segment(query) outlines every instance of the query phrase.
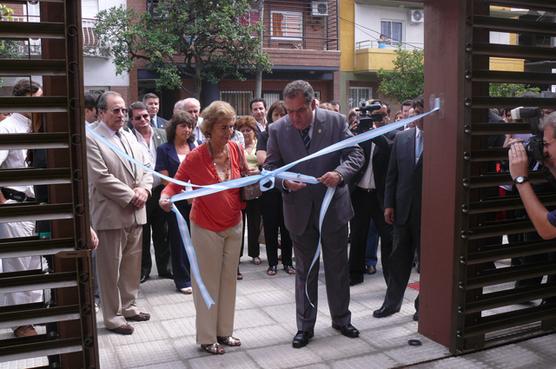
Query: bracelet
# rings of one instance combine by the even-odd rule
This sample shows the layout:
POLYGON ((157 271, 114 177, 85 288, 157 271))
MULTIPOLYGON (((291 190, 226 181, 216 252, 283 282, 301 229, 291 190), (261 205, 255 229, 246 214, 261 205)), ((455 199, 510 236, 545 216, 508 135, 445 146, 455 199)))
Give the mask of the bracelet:
POLYGON ((344 182, 344 178, 343 176, 339 171, 335 170, 333 171, 338 174, 340 178, 340 183, 344 182))

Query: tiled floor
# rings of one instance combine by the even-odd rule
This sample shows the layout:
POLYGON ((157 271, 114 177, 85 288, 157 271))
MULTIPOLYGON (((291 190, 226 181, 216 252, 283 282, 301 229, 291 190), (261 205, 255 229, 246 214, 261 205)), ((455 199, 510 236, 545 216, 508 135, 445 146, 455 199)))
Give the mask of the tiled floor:
MULTIPOLYGON (((417 292, 408 288, 404 305, 400 313, 388 318, 374 319, 371 312, 382 304, 385 285, 381 272, 365 278, 365 283, 351 288, 352 323, 362 332, 359 339, 347 339, 331 328, 322 271, 320 278, 317 324, 315 328, 315 337, 305 349, 294 349, 290 346, 295 329, 294 278, 281 271, 275 277, 267 277, 264 253, 263 264, 256 267, 244 258, 240 267, 245 279, 238 282, 237 305, 234 334, 242 339, 242 348, 228 349, 226 355, 214 356, 201 352, 195 342, 195 314, 191 296, 176 293, 171 280, 154 278, 141 285, 139 304, 153 314, 150 322, 132 323, 137 328, 133 336, 118 336, 102 328, 102 316, 97 314, 101 369, 132 368, 167 369, 259 368, 268 369, 296 368, 313 369, 335 368, 340 369, 359 368, 363 369, 407 367, 423 369, 434 368, 556 368, 556 336, 552 335, 459 357, 452 357, 447 349, 416 333, 418 324, 412 321, 413 303, 417 292), (418 347, 408 346, 408 339, 419 338, 424 345, 418 347)), ((33 367, 46 364, 45 359, 0 363, 0 369, 33 367)), ((5 337, 11 333, 3 330, 0 335, 5 337)), ((419 277, 413 273, 412 282, 419 277)))

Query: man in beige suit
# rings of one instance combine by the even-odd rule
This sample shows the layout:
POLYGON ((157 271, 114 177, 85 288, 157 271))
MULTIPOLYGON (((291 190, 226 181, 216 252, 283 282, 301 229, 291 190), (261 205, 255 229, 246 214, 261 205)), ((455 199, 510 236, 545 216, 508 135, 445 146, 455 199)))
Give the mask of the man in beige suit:
MULTIPOLYGON (((91 186, 90 201, 92 225, 98 234, 99 246, 97 252, 97 261, 102 311, 106 328, 118 334, 132 334, 134 329, 127 321, 145 321, 150 319, 150 314, 141 311, 135 304, 139 287, 142 246, 142 225, 146 223, 145 203, 150 195, 153 179, 151 174, 144 172, 142 168, 120 156, 89 133, 87 139, 88 174, 91 186)), ((103 94, 99 99, 97 108, 102 112, 102 119, 93 130, 132 157, 148 166, 152 165, 132 134, 123 130, 127 113, 126 105, 123 99, 118 93, 110 91, 103 94)))

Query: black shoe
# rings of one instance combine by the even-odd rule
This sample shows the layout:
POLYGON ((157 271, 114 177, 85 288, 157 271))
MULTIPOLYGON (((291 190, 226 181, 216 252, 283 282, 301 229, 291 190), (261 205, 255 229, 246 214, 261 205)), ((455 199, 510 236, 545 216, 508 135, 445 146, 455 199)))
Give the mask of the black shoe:
POLYGON ((419 313, 418 311, 414 313, 413 317, 413 321, 419 321, 419 313))
POLYGON ((341 332, 341 334, 347 337, 351 338, 355 338, 359 337, 360 332, 353 325, 349 324, 343 326, 337 325, 333 323, 331 327, 341 332))
POLYGON ((350 278, 349 285, 352 286, 354 286, 363 283, 364 279, 363 275, 351 275, 350 278))
POLYGON ((314 332, 312 331, 298 331, 294 337, 292 343, 293 348, 301 348, 307 345, 308 344, 310 339, 314 336, 314 332))
POLYGON ((395 309, 383 306, 377 310, 376 309, 373 313, 373 317, 378 318, 382 318, 387 317, 396 313, 399 312, 400 309, 395 309))
POLYGON ((150 279, 150 276, 147 274, 141 274, 140 281, 140 283, 144 283, 145 282, 149 279, 150 279))

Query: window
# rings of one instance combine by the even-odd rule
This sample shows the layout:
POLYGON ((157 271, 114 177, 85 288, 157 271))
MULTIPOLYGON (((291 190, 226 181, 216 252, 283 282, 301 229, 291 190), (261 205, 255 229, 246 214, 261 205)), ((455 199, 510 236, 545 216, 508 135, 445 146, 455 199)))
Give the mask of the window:
POLYGON ((280 100, 280 92, 264 92, 262 97, 265 101, 267 109, 276 101, 280 100))
POLYGON ((303 16, 301 12, 283 11, 271 11, 271 37, 274 39, 286 39, 301 40, 303 35, 303 16))
POLYGON ((360 103, 364 101, 368 101, 372 96, 372 88, 368 87, 349 87, 349 93, 348 104, 350 109, 356 107, 358 107, 360 103))
POLYGON ((386 36, 387 43, 392 44, 398 44, 402 42, 402 22, 392 21, 381 21, 381 33, 386 36))
POLYGON ((220 91, 220 100, 225 101, 231 104, 236 111, 237 115, 250 115, 251 113, 249 106, 249 102, 253 97, 253 91, 220 91))

